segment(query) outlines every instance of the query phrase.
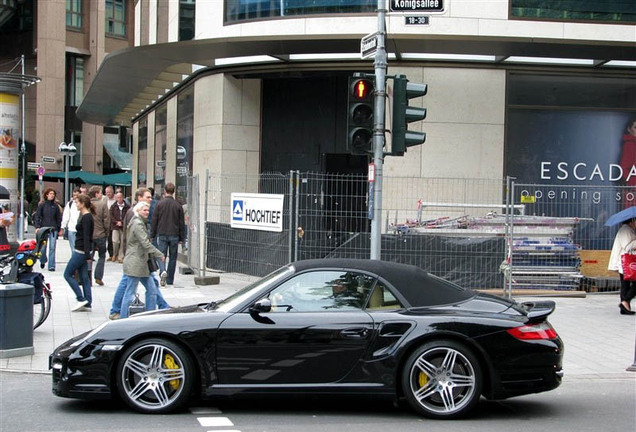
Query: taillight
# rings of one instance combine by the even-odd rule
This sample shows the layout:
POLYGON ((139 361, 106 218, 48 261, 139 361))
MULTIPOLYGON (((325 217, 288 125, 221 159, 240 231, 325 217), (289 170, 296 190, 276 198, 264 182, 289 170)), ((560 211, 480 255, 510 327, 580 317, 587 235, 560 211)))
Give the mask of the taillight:
POLYGON ((514 337, 521 340, 550 340, 559 337, 553 327, 547 322, 543 322, 535 324, 522 326, 509 329, 506 331, 514 337))

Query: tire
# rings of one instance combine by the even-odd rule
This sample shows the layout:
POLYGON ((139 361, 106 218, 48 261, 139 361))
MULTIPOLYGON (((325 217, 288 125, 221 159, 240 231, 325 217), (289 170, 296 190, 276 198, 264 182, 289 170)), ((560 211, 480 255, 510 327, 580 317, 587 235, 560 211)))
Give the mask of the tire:
POLYGON ((483 381, 481 369, 478 361, 472 352, 464 346, 453 341, 445 340, 439 340, 426 343, 412 353, 407 360, 404 366, 402 376, 402 387, 407 400, 413 409, 426 417, 440 419, 451 419, 465 416, 476 404, 480 398, 483 381))
POLYGON ((33 330, 37 329, 47 318, 50 312, 51 308, 51 298, 50 294, 43 294, 42 298, 40 303, 33 303, 33 330))
POLYGON ((193 387, 195 370, 190 357, 182 348, 170 341, 163 339, 150 339, 135 343, 124 352, 118 364, 116 375, 116 384, 119 394, 124 402, 134 410, 144 413, 154 413, 158 414, 172 412, 184 406, 189 400, 193 387))

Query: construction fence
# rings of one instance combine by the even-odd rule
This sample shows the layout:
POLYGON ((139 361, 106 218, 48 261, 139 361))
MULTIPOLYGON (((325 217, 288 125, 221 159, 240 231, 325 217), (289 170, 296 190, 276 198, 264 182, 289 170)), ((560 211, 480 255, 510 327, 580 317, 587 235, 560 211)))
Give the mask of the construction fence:
MULTIPOLYGON (((606 270, 609 253, 617 227, 606 227, 604 223, 610 215, 636 202, 634 191, 624 187, 519 184, 510 179, 458 179, 385 177, 383 178, 381 260, 412 264, 465 287, 493 290, 511 295, 514 290, 618 290, 617 274, 606 270)), ((267 173, 251 176, 206 173, 204 193, 194 194, 202 201, 203 217, 190 223, 199 226, 201 255, 191 259, 191 267, 201 272, 212 270, 260 277, 292 261, 319 258, 370 258, 369 182, 366 175, 343 175, 292 171, 288 173, 267 173), (231 228, 231 193, 281 194, 284 198, 282 232, 231 228)))

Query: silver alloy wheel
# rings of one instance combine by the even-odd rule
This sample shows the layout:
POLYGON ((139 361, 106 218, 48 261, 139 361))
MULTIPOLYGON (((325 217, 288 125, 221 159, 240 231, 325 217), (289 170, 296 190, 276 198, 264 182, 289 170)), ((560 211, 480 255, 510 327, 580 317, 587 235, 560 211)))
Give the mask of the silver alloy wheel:
POLYGON ((439 346, 425 351, 414 361, 409 373, 410 389, 414 398, 424 410, 435 414, 450 415, 460 412, 473 401, 476 388, 476 374, 470 360, 458 350, 449 347, 439 346))
POLYGON ((153 343, 139 346, 126 357, 121 369, 121 384, 128 400, 137 407, 145 411, 162 411, 179 400, 185 386, 186 372, 183 359, 179 357, 175 351, 160 343, 153 343))

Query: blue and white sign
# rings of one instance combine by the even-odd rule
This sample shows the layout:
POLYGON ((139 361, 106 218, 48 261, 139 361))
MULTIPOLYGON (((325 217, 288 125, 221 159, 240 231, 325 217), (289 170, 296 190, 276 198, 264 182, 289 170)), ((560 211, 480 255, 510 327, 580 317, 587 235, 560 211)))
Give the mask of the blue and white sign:
POLYGON ((283 215, 284 195, 280 194, 261 194, 239 193, 231 193, 231 227, 236 228, 257 230, 278 232, 282 232, 283 226, 283 215))

